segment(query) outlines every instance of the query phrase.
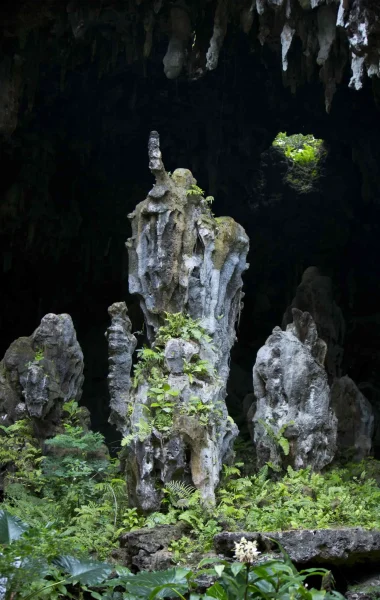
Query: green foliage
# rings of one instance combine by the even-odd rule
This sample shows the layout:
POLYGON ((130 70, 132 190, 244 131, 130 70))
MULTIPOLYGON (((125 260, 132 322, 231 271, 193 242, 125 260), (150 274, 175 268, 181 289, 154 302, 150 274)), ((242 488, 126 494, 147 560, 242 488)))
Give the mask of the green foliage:
POLYGON ((22 419, 7 427, 0 425, 0 468, 6 472, 5 481, 5 488, 12 483, 20 483, 29 488, 34 489, 43 483, 41 479, 41 462, 43 458, 40 448, 33 434, 33 428, 31 420, 26 419, 22 419))
MULTIPOLYGON (((261 419, 258 419, 258 421, 262 426, 266 432, 273 441, 280 446, 285 456, 289 455, 290 448, 288 439, 283 435, 288 427, 294 424, 294 420, 288 423, 283 424, 281 428, 276 432, 268 423, 261 419)), ((277 468, 273 469, 277 471, 277 468)))
POLYGON ((3 510, 0 510, 0 544, 8 544, 20 538, 22 534, 26 531, 27 527, 21 520, 16 517, 13 517, 3 510))
MULTIPOLYGON (((133 417, 135 408, 131 405, 127 414, 129 416, 132 430, 122 441, 122 446, 126 447, 138 440, 142 442, 149 437, 154 428, 163 436, 172 430, 173 423, 174 409, 176 405, 174 398, 179 395, 179 391, 171 388, 168 382, 169 372, 165 365, 164 356, 164 349, 166 342, 170 339, 180 338, 189 341, 210 343, 212 341, 198 320, 192 319, 189 315, 181 313, 165 313, 165 322, 158 330, 154 348, 144 347, 138 351, 139 359, 134 368, 134 387, 146 382, 149 386, 147 395, 149 401, 143 408, 144 413, 137 423, 133 417)), ((206 361, 194 356, 191 361, 184 364, 184 371, 188 376, 189 382, 193 383, 195 379, 204 379, 214 374, 211 365, 206 361)), ((206 411, 210 409, 202 408, 202 402, 200 406, 201 417, 207 425, 206 411)))
POLYGON ((61 432, 45 443, 49 453, 44 458, 34 445, 30 421, 20 421, 8 428, 3 428, 3 434, 0 439, 0 457, 10 450, 7 464, 9 469, 13 468, 6 480, 6 493, 3 505, 9 514, 27 521, 31 526, 21 542, 26 545, 32 539, 42 557, 50 557, 63 551, 69 553, 93 553, 102 558, 106 558, 117 543, 117 532, 121 525, 122 514, 127 502, 125 481, 118 477, 118 462, 110 459, 101 434, 85 430, 80 424, 83 414, 75 401, 64 406, 66 419, 61 432), (11 448, 11 443, 15 443, 15 453, 11 448))
POLYGON ((202 379, 208 377, 212 374, 214 374, 214 370, 210 364, 207 360, 203 360, 195 358, 196 359, 190 362, 185 362, 184 367, 184 372, 188 375, 190 383, 193 383, 194 379, 194 374, 198 378, 202 379))
POLYGON ((8 535, 0 537, 0 593, 3 593, 4 600, 11 600, 17 598, 28 600, 32 598, 54 600, 64 596, 66 598, 73 598, 77 597, 70 594, 67 586, 74 586, 79 583, 84 591, 88 585, 95 586, 104 582, 112 571, 112 566, 88 558, 82 559, 66 555, 61 555, 57 544, 53 551, 53 542, 48 553, 43 544, 38 544, 34 530, 2 510, 1 517, 2 523, 6 522, 8 535))
MULTIPOLYGON (((380 489, 374 480, 353 476, 351 468, 345 469, 333 469, 323 474, 312 473, 310 469, 294 470, 289 466, 286 473, 278 482, 267 479, 268 468, 251 477, 240 477, 236 474, 226 478, 218 492, 219 503, 216 515, 225 522, 228 529, 233 530, 267 531, 309 528, 321 528, 349 526, 361 526, 367 528, 380 528, 380 518, 377 508, 380 498, 380 489)), ((367 462, 363 462, 361 468, 364 473, 367 462)))
POLYGON ((204 194, 204 190, 203 190, 195 184, 192 184, 188 190, 186 191, 186 195, 191 196, 203 196, 204 194))
POLYGON ((179 481, 172 481, 167 483, 164 489, 164 492, 167 496, 167 500, 173 507, 177 508, 181 508, 188 507, 195 504, 199 504, 199 492, 192 486, 179 481))
POLYGON ((40 348, 39 347, 36 351, 34 358, 35 361, 39 362, 44 359, 44 350, 40 348))
MULTIPOLYGON (((120 598, 134 600, 170 597, 178 597, 184 600, 208 600, 212 598, 227 600, 255 599, 260 600, 287 600, 292 597, 302 600, 342 600, 340 594, 324 590, 308 589, 304 582, 311 577, 326 578, 329 572, 325 569, 309 569, 298 572, 286 556, 284 561, 276 560, 255 565, 237 562, 230 563, 217 558, 201 560, 196 570, 179 567, 171 568, 165 571, 132 573, 124 567, 111 567, 111 565, 90 559, 61 554, 47 559, 38 559, 30 546, 20 547, 20 541, 26 537, 26 532, 16 541, 1 548, 0 557, 0 566, 2 577, 0 584, 5 592, 5 600, 10 600, 16 597, 25 600, 36 600, 66 598, 83 598, 85 593, 96 600, 116 600, 120 598), (214 581, 203 594, 197 593, 197 578, 203 575, 211 575, 214 581), (31 554, 26 558, 27 547, 31 554), (112 570, 115 574, 110 577, 112 570)), ((193 542, 184 536, 181 540, 173 541, 170 547, 172 552, 180 556, 193 542)))
POLYGON ((288 170, 285 178, 288 184, 294 188, 300 193, 306 193, 313 190, 321 173, 320 166, 321 160, 325 154, 323 147, 323 140, 318 139, 311 135, 296 134, 288 137, 286 133, 280 132, 276 137, 272 145, 281 150, 289 161, 288 170))
POLYGON ((192 600, 217 598, 221 600, 259 599, 272 600, 287 600, 292 597, 301 600, 344 599, 337 591, 329 593, 324 590, 309 589, 305 583, 308 578, 322 577, 328 572, 324 569, 308 569, 298 572, 291 563, 273 560, 254 566, 247 563, 229 563, 225 561, 206 559, 199 566, 213 565, 213 569, 204 569, 205 573, 218 575, 215 583, 207 589, 205 596, 201 596, 196 594, 192 595, 192 600))
POLYGON ((159 328, 156 341, 156 346, 164 346, 169 339, 176 338, 180 338, 185 340, 198 342, 202 340, 206 342, 212 342, 211 338, 200 324, 200 320, 195 320, 185 313, 169 313, 165 312, 165 323, 159 328))
POLYGON ((222 411, 218 408, 212 403, 207 403, 202 401, 202 399, 197 396, 191 396, 187 404, 182 407, 181 411, 190 416, 196 416, 199 423, 206 427, 209 424, 210 416, 213 415, 215 419, 222 416, 222 411))
POLYGON ((134 368, 134 380, 133 384, 135 388, 146 379, 147 379, 149 375, 159 371, 163 369, 164 357, 163 349, 145 347, 137 351, 139 359, 134 368))

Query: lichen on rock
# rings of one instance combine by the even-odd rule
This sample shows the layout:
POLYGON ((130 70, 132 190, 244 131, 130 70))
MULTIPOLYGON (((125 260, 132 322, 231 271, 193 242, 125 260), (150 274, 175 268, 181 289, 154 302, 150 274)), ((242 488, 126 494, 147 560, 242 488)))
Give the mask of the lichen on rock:
MULTIPOLYGON (((129 254, 129 292, 138 294, 146 325, 147 337, 151 347, 140 350, 140 359, 135 368, 135 387, 129 391, 129 410, 123 424, 117 424, 124 436, 124 457, 131 502, 145 511, 157 509, 162 498, 162 487, 171 480, 178 479, 192 483, 199 489, 204 502, 214 503, 214 492, 223 463, 232 455, 232 445, 238 429, 228 415, 225 403, 230 351, 236 337, 235 324, 241 310, 242 274, 247 267, 246 259, 249 241, 242 227, 229 218, 214 219, 208 204, 189 169, 177 169, 170 178, 163 165, 157 132, 152 132, 149 142, 149 166, 156 179, 154 187, 130 216, 132 223, 132 236, 127 243, 129 254)), ((114 373, 125 366, 115 362, 114 373)))

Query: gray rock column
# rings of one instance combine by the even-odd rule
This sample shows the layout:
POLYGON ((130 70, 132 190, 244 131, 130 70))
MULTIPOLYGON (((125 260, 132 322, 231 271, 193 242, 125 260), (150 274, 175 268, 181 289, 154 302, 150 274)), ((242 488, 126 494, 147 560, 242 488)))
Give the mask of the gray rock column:
MULTIPOLYGON (((139 296, 149 342, 157 347, 157 333, 167 313, 181 313, 198 322, 204 334, 198 339, 173 338, 160 345, 163 355, 160 376, 169 390, 167 399, 173 405, 171 425, 163 432, 152 417, 153 412, 150 375, 129 391, 130 411, 117 425, 127 439, 124 455, 131 503, 146 511, 158 509, 160 503, 162 486, 173 478, 191 483, 199 489, 204 502, 214 502, 214 492, 223 463, 231 458, 233 441, 239 430, 228 416, 225 403, 230 351, 236 337, 235 327, 242 305, 242 273, 248 266, 246 262, 249 240, 243 228, 229 217, 215 218, 209 207, 210 200, 205 199, 191 172, 186 169, 176 169, 171 176, 166 172, 162 160, 157 132, 153 132, 148 140, 149 165, 156 182, 146 199, 138 205, 130 217, 132 224, 132 236, 127 243, 129 254, 129 290, 139 296), (207 373, 190 375, 185 368, 193 359, 207 361, 207 373)), ((124 378, 123 391, 129 386, 128 371, 129 360, 120 359, 113 366, 111 381, 124 378)))
POLYGON ((123 428, 126 419, 131 385, 131 377, 132 357, 136 347, 137 341, 135 337, 131 332, 131 322, 127 314, 128 312, 125 302, 118 302, 111 305, 108 310, 112 322, 106 333, 109 351, 109 367, 108 384, 110 395, 110 407, 111 411, 109 422, 117 427, 118 429, 123 428))
POLYGON ((330 406, 330 391, 325 370, 323 365, 327 346, 318 336, 315 324, 310 314, 293 309, 293 323, 288 326, 286 332, 276 327, 264 346, 259 350, 253 372, 254 393, 257 399, 257 409, 253 418, 254 436, 259 467, 270 461, 279 468, 290 465, 295 469, 309 467, 319 471, 333 460, 336 450, 337 420, 330 406), (280 438, 285 438, 286 442, 280 442, 280 438))

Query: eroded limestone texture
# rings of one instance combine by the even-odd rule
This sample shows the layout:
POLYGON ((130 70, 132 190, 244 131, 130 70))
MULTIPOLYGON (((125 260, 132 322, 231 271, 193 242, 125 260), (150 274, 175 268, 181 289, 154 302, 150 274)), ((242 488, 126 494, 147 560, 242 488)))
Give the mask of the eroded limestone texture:
MULTIPOLYGON (((222 465, 231 455, 233 441, 237 434, 237 427, 228 416, 225 401, 230 351, 236 337, 235 325, 241 309, 242 287, 242 273, 247 267, 246 259, 249 241, 242 227, 229 217, 214 219, 190 171, 178 168, 170 178, 162 163, 158 133, 152 132, 149 142, 150 168, 156 179, 154 187, 131 215, 132 236, 127 244, 129 251, 129 291, 139 295, 149 341, 157 348, 157 331, 164 322, 165 313, 181 313, 198 322, 203 334, 195 339, 170 338, 161 344, 162 360, 156 372, 151 370, 129 393, 129 409, 123 425, 117 424, 128 441, 125 448, 125 461, 130 497, 133 504, 146 511, 158 508, 162 495, 162 485, 174 479, 190 482, 199 489, 205 502, 212 502, 222 465), (160 384, 170 409, 166 413, 156 404, 160 384), (205 360, 202 374, 195 372, 190 375, 186 366, 196 363, 205 360)), ((114 381, 118 378, 117 369, 125 370, 126 361, 114 362, 112 376, 114 381)), ((125 386, 130 385, 127 377, 125 386)))
POLYGON ((319 337, 327 343, 327 351, 325 365, 328 375, 332 378, 341 376, 341 366, 342 362, 345 330, 345 324, 342 312, 334 300, 333 287, 331 279, 321 275, 317 267, 308 267, 303 274, 302 280, 298 287, 294 298, 291 304, 287 309, 284 315, 283 324, 284 329, 293 320, 292 309, 296 308, 302 311, 306 311, 310 313, 317 327, 319 337))
POLYGON ((259 467, 270 461, 278 466, 290 465, 295 468, 303 468, 309 466, 318 471, 332 461, 336 450, 337 420, 330 406, 330 391, 324 364, 326 345, 318 336, 316 326, 310 314, 293 308, 293 323, 288 325, 286 331, 276 327, 264 346, 259 350, 253 372, 254 393, 257 399, 257 409, 253 419, 254 425, 254 437, 259 467), (286 445, 279 443, 282 436, 289 442, 289 452, 286 456, 286 445))
POLYGON ((41 324, 30 337, 22 337, 12 343, 0 364, 0 418, 2 423, 10 424, 26 415, 33 418, 37 436, 41 438, 53 436, 60 420, 63 403, 73 399, 78 401, 81 397, 83 380, 83 356, 71 318, 68 314, 57 315, 49 313, 41 320, 41 324))
POLYGON ((112 322, 106 333, 109 351, 109 367, 108 384, 110 395, 110 405, 111 413, 109 422, 118 428, 123 427, 126 418, 131 384, 131 376, 132 358, 137 342, 136 338, 131 332, 131 324, 125 302, 116 302, 108 310, 112 322))

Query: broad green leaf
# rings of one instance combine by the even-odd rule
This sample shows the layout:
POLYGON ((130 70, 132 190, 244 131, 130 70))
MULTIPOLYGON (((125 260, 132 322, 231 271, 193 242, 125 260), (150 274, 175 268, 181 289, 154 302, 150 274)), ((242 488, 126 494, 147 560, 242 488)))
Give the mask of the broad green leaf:
POLYGON ((188 587, 187 578, 191 572, 189 569, 179 568, 173 568, 165 571, 149 572, 140 572, 135 575, 131 575, 123 577, 121 582, 129 593, 145 598, 150 597, 150 594, 155 593, 155 597, 161 598, 172 595, 174 592, 169 590, 169 585, 172 589, 176 589, 181 593, 186 593, 188 587))
POLYGON ((105 581, 111 573, 113 569, 111 565, 97 561, 85 560, 80 560, 71 556, 62 556, 54 560, 53 563, 69 574, 71 582, 78 582, 85 585, 91 585, 91 586, 99 584, 105 581))
POLYGON ((6 511, 2 510, 0 512, 0 544, 8 544, 14 541, 19 539, 23 533, 27 530, 28 526, 24 523, 19 518, 9 515, 6 511))
POLYGON ((149 600, 153 600, 156 598, 161 598, 168 597, 173 598, 173 593, 174 596, 185 600, 183 594, 187 592, 188 588, 187 584, 183 584, 178 583, 176 584, 172 584, 168 583, 157 587, 153 590, 149 596, 149 600))
POLYGON ((216 563, 221 564, 225 566, 228 566, 229 563, 226 561, 222 560, 219 558, 215 556, 216 557, 210 557, 202 559, 199 563, 197 567, 197 569, 199 569, 203 567, 205 565, 213 564, 216 563))
POLYGON ((242 563, 236 562, 231 565, 231 571, 235 577, 244 567, 245 569, 245 565, 242 563))
POLYGON ((220 578, 225 568, 224 565, 215 565, 214 568, 215 571, 220 578))
POLYGON ((228 595, 225 589, 217 582, 207 589, 207 596, 204 596, 204 599, 208 598, 212 598, 220 600, 228 600, 228 595))

